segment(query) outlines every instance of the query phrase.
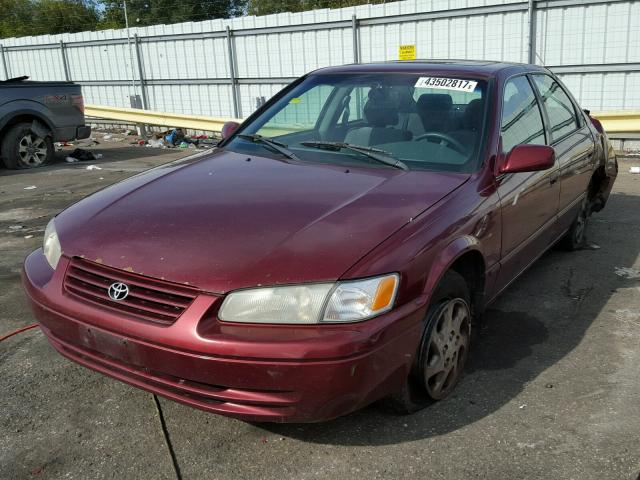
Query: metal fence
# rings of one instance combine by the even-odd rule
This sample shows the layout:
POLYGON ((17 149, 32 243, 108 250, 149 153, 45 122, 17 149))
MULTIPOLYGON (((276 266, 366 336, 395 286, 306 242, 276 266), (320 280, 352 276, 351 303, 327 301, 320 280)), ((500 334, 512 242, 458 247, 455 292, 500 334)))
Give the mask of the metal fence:
POLYGON ((640 1, 618 0, 408 0, 399 2, 335 9, 139 28, 132 28, 130 39, 123 30, 4 39, 0 52, 5 77, 25 75, 38 80, 72 80, 82 84, 87 103, 126 107, 132 94, 140 95, 144 109, 224 117, 243 117, 255 110, 257 98, 271 96, 299 75, 322 66, 398 59, 399 45, 415 45, 418 58, 488 59, 521 62, 543 63, 559 74, 585 107, 595 110, 640 109, 640 1))

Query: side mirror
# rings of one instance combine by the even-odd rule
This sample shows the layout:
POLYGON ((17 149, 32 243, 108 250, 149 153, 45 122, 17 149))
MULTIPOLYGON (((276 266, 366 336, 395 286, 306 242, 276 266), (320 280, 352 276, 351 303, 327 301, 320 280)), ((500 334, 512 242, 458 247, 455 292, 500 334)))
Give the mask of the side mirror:
POLYGON ((240 125, 238 122, 232 121, 227 121, 223 126, 221 130, 221 134, 223 140, 229 137, 237 130, 240 125))
POLYGON ((499 173, 506 173, 529 172, 545 170, 551 168, 555 163, 555 152, 552 147, 544 145, 534 145, 524 144, 515 146, 509 153, 499 169, 499 173))

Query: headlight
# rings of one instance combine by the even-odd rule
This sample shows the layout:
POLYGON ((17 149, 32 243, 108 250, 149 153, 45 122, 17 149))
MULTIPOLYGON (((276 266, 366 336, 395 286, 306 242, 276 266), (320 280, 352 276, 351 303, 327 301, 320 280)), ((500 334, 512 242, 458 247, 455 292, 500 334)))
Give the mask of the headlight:
POLYGON ((222 321, 252 323, 298 324, 315 324, 325 322, 352 322, 368 319, 390 310, 393 306, 400 278, 396 274, 362 280, 341 282, 334 284, 313 284, 293 286, 259 288, 236 291, 228 295, 221 306, 218 316, 222 321))
POLYGON ((62 253, 61 248, 55 226, 54 219, 51 219, 45 229, 43 244, 43 249, 44 255, 51 267, 55 270, 62 253))

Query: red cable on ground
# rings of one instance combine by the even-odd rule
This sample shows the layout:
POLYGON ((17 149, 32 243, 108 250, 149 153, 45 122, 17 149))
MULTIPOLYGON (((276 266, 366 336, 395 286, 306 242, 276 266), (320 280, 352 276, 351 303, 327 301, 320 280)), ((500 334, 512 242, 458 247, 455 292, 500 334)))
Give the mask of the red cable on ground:
POLYGON ((40 325, 37 323, 31 325, 14 331, 1 337, 0 338, 0 342, 1 342, 19 333, 38 327, 40 325))

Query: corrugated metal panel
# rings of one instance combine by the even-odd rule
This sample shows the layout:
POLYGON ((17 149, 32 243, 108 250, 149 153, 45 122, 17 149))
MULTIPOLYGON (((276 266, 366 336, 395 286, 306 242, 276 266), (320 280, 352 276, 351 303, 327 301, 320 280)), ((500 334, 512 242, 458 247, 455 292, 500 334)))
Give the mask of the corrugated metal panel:
MULTIPOLYGON (((311 28, 292 31, 262 32, 233 36, 235 69, 242 82, 237 88, 240 112, 246 116, 256 108, 256 97, 271 97, 284 83, 265 83, 265 79, 296 77, 316 68, 354 62, 353 34, 350 21, 354 13, 359 20, 405 15, 426 14, 400 23, 393 19, 373 25, 359 25, 360 60, 365 62, 397 59, 399 44, 416 44, 418 58, 485 59, 524 62, 528 59, 528 17, 525 0, 407 0, 399 2, 254 17, 132 28, 131 35, 137 34, 142 40, 139 46, 142 75, 149 83, 145 89, 150 109, 215 116, 234 116, 234 107, 227 39, 224 34, 227 25, 233 30, 317 24, 321 22, 343 22, 340 28, 311 28), (189 38, 172 37, 153 40, 149 36, 190 34, 189 38), (456 9, 483 9, 467 16, 456 9)), ((563 73, 562 78, 584 106, 595 110, 640 109, 640 1, 566 2, 554 7, 555 0, 541 2, 536 12, 536 50, 539 63, 555 66, 579 66, 599 65, 599 71, 591 73, 563 73), (614 71, 607 71, 607 64, 622 64, 614 71)), ((65 80, 65 74, 59 42, 72 43, 65 48, 71 80, 85 82, 100 81, 102 85, 84 85, 84 94, 88 103, 129 107, 129 95, 141 92, 136 46, 128 47, 123 29, 96 32, 3 39, 5 59, 11 76, 28 75, 37 80, 65 80), (14 51, 11 47, 44 44, 54 47, 14 51), (116 38, 119 44, 94 44, 116 38)))

